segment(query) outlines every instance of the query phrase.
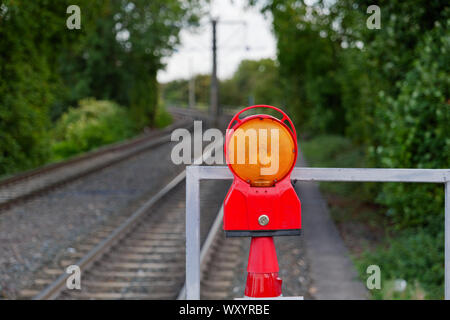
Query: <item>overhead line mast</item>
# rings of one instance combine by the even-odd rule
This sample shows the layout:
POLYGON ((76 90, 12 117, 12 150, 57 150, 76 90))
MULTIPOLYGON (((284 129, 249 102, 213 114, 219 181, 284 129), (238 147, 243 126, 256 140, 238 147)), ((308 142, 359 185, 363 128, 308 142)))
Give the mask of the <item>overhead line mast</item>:
POLYGON ((217 76, 217 39, 216 30, 218 19, 211 19, 212 27, 212 71, 211 78, 210 101, 210 114, 213 120, 215 126, 217 126, 218 117, 219 113, 219 92, 217 76))

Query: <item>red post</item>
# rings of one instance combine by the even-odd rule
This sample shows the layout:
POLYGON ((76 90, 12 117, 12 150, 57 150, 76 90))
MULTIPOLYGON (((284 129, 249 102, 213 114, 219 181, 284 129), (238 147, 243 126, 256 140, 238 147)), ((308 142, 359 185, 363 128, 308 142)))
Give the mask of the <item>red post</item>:
POLYGON ((245 291, 245 296, 258 298, 259 297, 279 297, 282 293, 281 289, 282 281, 278 276, 279 269, 274 242, 272 237, 253 237, 252 236, 247 270, 248 273, 245 291))

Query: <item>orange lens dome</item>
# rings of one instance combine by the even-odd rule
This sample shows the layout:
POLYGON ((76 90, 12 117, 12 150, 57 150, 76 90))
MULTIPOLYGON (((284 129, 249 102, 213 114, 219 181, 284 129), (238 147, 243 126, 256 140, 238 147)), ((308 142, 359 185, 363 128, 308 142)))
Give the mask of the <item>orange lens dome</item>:
POLYGON ((227 150, 227 158, 228 164, 239 177, 253 186, 259 186, 263 187, 272 186, 278 181, 284 178, 295 164, 296 149, 294 140, 288 129, 280 122, 274 118, 255 118, 245 121, 233 132, 228 141, 227 150))

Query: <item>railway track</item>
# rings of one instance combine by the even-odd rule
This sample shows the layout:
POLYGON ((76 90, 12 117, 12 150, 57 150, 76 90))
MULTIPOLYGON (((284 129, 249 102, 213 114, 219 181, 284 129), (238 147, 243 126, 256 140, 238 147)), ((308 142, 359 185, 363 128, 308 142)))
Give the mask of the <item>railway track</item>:
POLYGON ((193 119, 202 119, 202 115, 199 112, 180 110, 176 108, 171 108, 171 113, 175 116, 176 120, 174 124, 160 131, 144 134, 136 138, 104 147, 98 149, 62 162, 52 164, 7 178, 0 181, 0 211, 21 202, 36 196, 41 195, 48 191, 102 169, 120 162, 145 151, 170 141, 170 134, 176 128, 182 127, 191 129, 193 124, 193 119))
MULTIPOLYGON (((84 235, 41 267, 19 291, 15 298, 24 299, 171 299, 182 298, 185 272, 185 239, 184 235, 185 217, 185 170, 168 184, 147 200, 140 200, 140 207, 130 206, 128 212, 113 218, 84 235), (82 290, 67 290, 66 282, 70 274, 66 273, 67 267, 73 265, 80 267, 82 274, 82 290)), ((179 119, 176 123, 162 132, 141 137, 101 149, 65 162, 52 165, 4 180, 0 184, 0 209, 18 204, 30 198, 44 196, 47 191, 56 190, 66 183, 130 158, 138 154, 170 141, 170 131, 177 127, 190 128, 196 119, 208 120, 203 114, 171 108, 170 111, 179 119)), ((225 298, 229 292, 233 271, 221 270, 230 265, 228 258, 232 244, 224 251, 220 229, 220 206, 228 188, 227 183, 221 185, 211 181, 202 196, 202 210, 208 214, 202 218, 201 235, 204 244, 202 254, 204 282, 205 294, 201 298, 225 298), (219 270, 214 277, 209 276, 212 269, 219 270), (221 250, 226 253, 218 255, 221 250)))
MULTIPOLYGON (((168 299, 183 298, 183 289, 185 273, 185 185, 185 170, 155 195, 149 199, 128 217, 104 227, 74 246, 71 251, 60 257, 56 263, 44 268, 36 276, 32 285, 21 291, 19 298, 26 299, 168 299), (70 274, 65 272, 69 265, 77 265, 82 271, 81 290, 67 290, 66 282, 70 274)), ((204 290, 203 299, 227 298, 231 291, 233 272, 229 267, 235 267, 238 260, 235 255, 242 255, 239 241, 227 241, 227 247, 223 245, 223 236, 220 231, 221 213, 220 206, 228 188, 228 182, 219 183, 206 180, 207 185, 202 195, 202 217, 201 237, 203 242, 202 251, 202 286, 204 290)))

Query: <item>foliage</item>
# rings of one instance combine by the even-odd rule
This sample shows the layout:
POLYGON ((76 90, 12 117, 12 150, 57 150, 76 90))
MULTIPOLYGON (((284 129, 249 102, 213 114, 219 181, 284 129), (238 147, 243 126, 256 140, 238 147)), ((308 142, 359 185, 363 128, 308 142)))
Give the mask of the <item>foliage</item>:
MULTIPOLYGON (((278 74, 278 68, 275 61, 271 59, 254 60, 243 60, 231 78, 220 81, 219 100, 222 107, 227 107, 246 106, 254 104, 266 104, 278 106, 283 105, 284 100, 282 96, 281 87, 278 74)), ((189 97, 189 80, 182 79, 178 79, 169 82, 162 85, 162 96, 166 105, 187 106, 189 97)), ((194 76, 195 90, 195 100, 197 105, 208 105, 209 101, 210 75, 200 75, 194 76)))
POLYGON ((378 292, 374 289, 375 298, 385 298, 390 294, 389 281, 395 279, 402 279, 406 280, 409 286, 415 289, 415 284, 423 288, 426 294, 424 298, 433 299, 442 299, 444 294, 443 290, 444 274, 444 234, 443 230, 433 234, 426 230, 420 230, 414 231, 406 231, 394 238, 386 241, 387 248, 384 246, 379 247, 375 252, 366 252, 357 264, 361 275, 367 277, 366 270, 367 266, 374 264, 380 267, 382 279, 382 292, 378 292))
POLYGON ((158 94, 156 74, 163 66, 162 59, 172 53, 179 40, 179 30, 197 25, 203 0, 160 0, 148 1, 110 0, 100 1, 80 0, 76 3, 81 9, 81 30, 68 30, 66 20, 69 16, 65 11, 73 2, 66 0, 55 1, 47 0, 3 0, 0 6, 0 176, 41 165, 50 160, 49 133, 52 126, 70 106, 76 106, 81 99, 92 97, 102 100, 112 100, 128 109, 137 128, 154 125, 158 94))
MULTIPOLYGON (((351 213, 353 204, 371 200, 370 184, 350 183, 334 183, 320 183, 321 189, 333 197, 337 196, 351 202, 346 208, 334 207, 330 208, 334 219, 344 220, 339 223, 353 223, 361 221, 368 225, 384 228, 387 238, 373 251, 366 251, 360 256, 354 259, 363 280, 367 279, 366 267, 373 264, 381 266, 382 286, 381 290, 372 290, 373 298, 378 299, 402 299, 443 298, 443 268, 444 238, 442 219, 442 214, 439 218, 440 222, 432 228, 428 227, 424 223, 421 228, 398 230, 398 224, 392 223, 393 218, 380 220, 380 216, 374 216, 381 213, 384 208, 366 213, 359 206, 357 216, 351 213), (403 279, 407 281, 407 289, 403 292, 398 292, 393 289, 394 283, 396 279, 403 279)), ((319 167, 363 167, 365 161, 361 148, 352 143, 349 139, 338 136, 319 136, 301 143, 300 148, 312 166, 319 167)), ((419 213, 426 209, 422 202, 419 213)), ((415 184, 415 188, 420 188, 420 185, 415 184)))
MULTIPOLYGON (((189 93, 189 81, 184 79, 177 79, 175 80, 161 84, 162 95, 165 105, 170 106, 179 106, 184 107, 188 105, 189 93)), ((196 97, 196 102, 198 102, 198 97, 196 97)), ((196 77, 194 81, 196 81, 196 87, 197 85, 196 77)))
MULTIPOLYGON (((434 29, 425 35, 423 40, 418 45, 416 49, 417 53, 411 70, 406 73, 404 79, 395 83, 399 93, 395 96, 382 95, 381 99, 387 106, 383 112, 384 121, 380 124, 383 141, 374 150, 382 165, 388 167, 445 168, 450 167, 450 105, 448 99, 450 95, 450 67, 448 63, 448 59, 450 52, 450 42, 447 31, 450 25, 450 19, 444 26, 437 21, 434 29)), ((399 227, 432 225, 436 227, 442 224, 443 203, 444 199, 443 188, 438 185, 424 185, 419 187, 412 185, 388 184, 384 188, 379 200, 391 208, 390 213, 397 222, 399 227)))
POLYGON ((361 148, 355 147, 350 140, 342 136, 332 135, 325 135, 321 136, 317 136, 309 140, 304 141, 301 145, 301 148, 306 155, 308 160, 312 162, 315 166, 328 167, 339 165, 339 167, 364 167, 364 154, 361 148))
MULTIPOLYGON (((342 136, 332 135, 320 135, 308 140, 300 141, 300 149, 311 166, 318 167, 366 167, 366 161, 364 149, 360 146, 356 145, 349 139, 342 136)), ((324 182, 319 185, 323 191, 328 192, 342 196, 351 197, 356 197, 360 201, 371 201, 373 197, 373 189, 374 185, 365 183, 348 183, 324 182)))
POLYGON ((204 74, 196 74, 192 80, 180 79, 173 80, 163 84, 161 84, 162 95, 162 99, 166 106, 179 106, 184 107, 188 106, 189 96, 189 81, 194 81, 194 94, 196 107, 209 105, 210 93, 210 75, 204 74))
POLYGON ((299 1, 291 0, 274 0, 266 2, 263 11, 270 12, 273 18, 273 28, 277 41, 277 45, 280 74, 283 85, 283 95, 286 100, 285 104, 299 126, 312 133, 343 133, 346 125, 345 114, 339 93, 340 89, 337 71, 340 65, 338 58, 339 48, 339 43, 330 36, 332 30, 328 23, 328 16, 322 14, 325 5, 320 1, 316 7, 308 6, 299 1))
MULTIPOLYGON (((375 4, 381 8, 381 29, 368 29, 365 24, 369 16, 366 10, 374 2, 366 0, 343 0, 330 3, 326 1, 272 0, 249 0, 251 4, 261 5, 262 11, 273 16, 273 28, 277 41, 279 70, 288 106, 301 130, 314 135, 339 133, 366 150, 364 163, 369 166, 411 168, 448 168, 450 164, 449 129, 450 106, 449 101, 449 29, 450 9, 445 1, 436 0, 392 1, 379 1, 375 4)), ((377 196, 374 200, 388 207, 386 218, 393 222, 398 234, 387 251, 380 248, 379 255, 385 254, 389 262, 389 276, 404 275, 412 284, 416 278, 432 297, 441 296, 435 292, 442 290, 441 273, 433 275, 423 270, 442 270, 442 256, 437 254, 443 244, 441 237, 443 193, 442 185, 384 184, 376 190, 377 196), (420 247, 420 242, 427 248, 427 253, 420 247), (410 269, 407 274, 404 265, 408 265, 410 269)), ((335 149, 322 140, 325 150, 304 148, 311 157, 321 157, 335 149)), ((346 155, 346 149, 340 140, 330 141, 346 155)), ((342 164, 342 160, 330 154, 328 163, 342 164)))
POLYGON ((278 74, 278 69, 275 61, 271 59, 261 59, 256 61, 248 60, 243 60, 239 65, 236 71, 233 75, 231 79, 226 80, 221 84, 220 95, 220 100, 223 105, 232 106, 245 106, 257 104, 266 104, 270 105, 281 106, 282 98, 282 94, 280 91, 280 86, 278 74))
MULTIPOLYGON (((78 52, 78 42, 82 42, 83 34, 67 32, 65 21, 65 9, 70 5, 69 1, 60 1, 57 6, 52 1, 44 0, 37 1, 5 0, 0 5, 0 50, 1 54, 0 69, 0 175, 8 174, 43 164, 48 159, 50 152, 48 145, 48 138, 47 129, 50 123, 48 115, 50 106, 54 104, 61 90, 60 78, 55 73, 57 67, 54 63, 58 58, 59 52, 73 51, 78 52)), ((88 0, 79 2, 87 8, 91 7, 88 0)), ((85 29, 89 29, 88 23, 85 29)))
MULTIPOLYGON (((195 26, 198 22, 198 17, 201 12, 200 6, 202 0, 194 1, 164 0, 146 1, 111 0, 102 2, 102 9, 96 21, 96 32, 91 33, 88 38, 84 54, 73 58, 73 64, 77 66, 75 72, 80 80, 74 86, 78 88, 83 88, 75 100, 88 96, 115 101, 129 108, 133 117, 139 128, 152 125, 156 113, 158 97, 158 86, 156 78, 157 71, 163 68, 162 58, 171 54, 179 41, 179 32, 182 27, 195 26)), ((68 76, 73 79, 72 71, 68 76)))
POLYGON ((374 299, 381 300, 424 300, 427 296, 426 292, 418 281, 408 282, 403 279, 387 279, 383 281, 382 286, 380 290, 372 290, 374 299), (406 288, 401 286, 406 285, 406 288))
POLYGON ((155 117, 154 126, 157 128, 163 128, 167 126, 172 123, 173 119, 172 115, 161 105, 159 105, 157 109, 155 117))
POLYGON ((57 122, 52 134, 53 138, 52 145, 52 149, 55 160, 63 159, 77 154, 91 150, 100 146, 125 139, 130 137, 136 132, 135 125, 125 110, 113 102, 107 101, 97 101, 93 99, 85 99, 80 101, 80 106, 77 108, 69 108, 57 122))

